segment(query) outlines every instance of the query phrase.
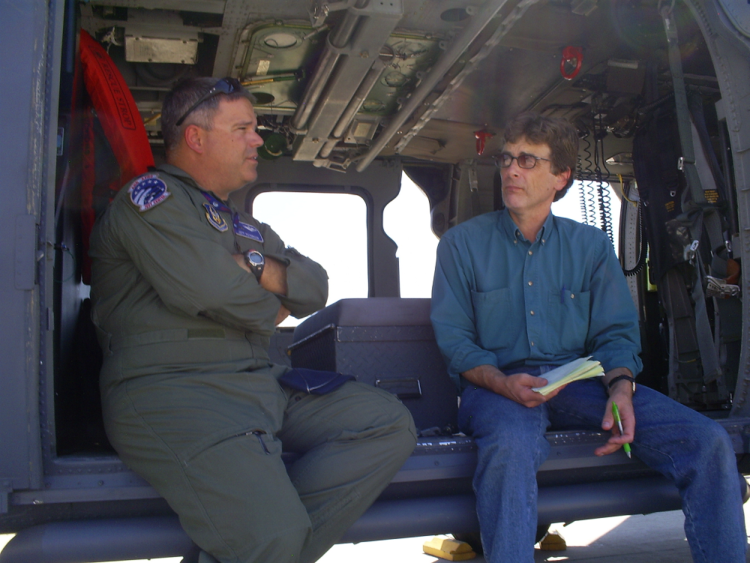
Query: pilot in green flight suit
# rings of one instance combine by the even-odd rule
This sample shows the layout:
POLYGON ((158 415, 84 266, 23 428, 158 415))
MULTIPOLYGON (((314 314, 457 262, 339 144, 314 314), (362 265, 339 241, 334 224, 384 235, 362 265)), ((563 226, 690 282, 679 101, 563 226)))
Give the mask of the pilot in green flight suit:
POLYGON ((168 163, 123 188, 95 227, 91 240, 93 318, 105 356, 100 380, 106 434, 125 463, 151 483, 177 513, 184 529, 202 550, 201 561, 244 562, 316 561, 374 501, 412 451, 416 434, 409 412, 392 395, 354 381, 314 381, 312 394, 278 382, 290 369, 269 362, 268 347, 275 325, 289 313, 301 318, 325 306, 328 279, 323 267, 289 247, 267 226, 234 209, 228 194, 255 179, 259 145, 254 112, 246 92, 234 80, 192 79, 179 85, 165 98, 162 120, 168 163), (302 455, 287 468, 280 459, 282 448, 302 455))

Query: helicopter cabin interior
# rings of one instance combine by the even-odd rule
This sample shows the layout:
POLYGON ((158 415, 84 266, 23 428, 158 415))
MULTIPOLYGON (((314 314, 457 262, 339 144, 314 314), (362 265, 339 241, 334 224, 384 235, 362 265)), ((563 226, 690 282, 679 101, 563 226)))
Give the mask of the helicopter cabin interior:
MULTIPOLYGON (((502 207, 500 177, 492 157, 500 153, 504 122, 524 110, 570 119, 581 137, 576 189, 568 193, 583 220, 606 231, 616 248, 640 317, 645 370, 638 381, 727 423, 743 470, 748 470, 743 419, 750 416, 749 301, 743 299, 750 221, 750 97, 750 8, 733 0, 161 0, 68 0, 47 6, 48 57, 42 65, 57 152, 36 222, 46 253, 38 262, 38 371, 39 462, 28 490, 9 495, 19 511, 0 518, 5 530, 92 513, 119 516, 164 513, 160 499, 116 458, 103 431, 97 377, 101 357, 89 317, 87 237, 94 219, 139 167, 165 161, 160 126, 161 101, 172 86, 187 76, 235 77, 253 94, 261 137, 259 181, 232 195, 236 204, 251 212, 261 194, 353 194, 364 200, 366 293, 335 303, 297 327, 279 328, 271 349, 276 362, 367 371, 373 382, 387 380, 396 363, 430 364, 423 376, 413 364, 399 381, 381 383, 403 398, 422 422, 421 453, 443 448, 442 474, 432 479, 418 458, 390 488, 390 498, 469 495, 473 446, 455 433, 456 400, 429 327, 429 300, 400 297, 398 247, 384 230, 384 211, 408 177, 428 198, 431 230, 438 238, 454 225, 502 207), (392 363, 376 367, 367 355, 392 356, 392 363), (44 517, 34 516, 34 499, 44 497, 44 517)), ((549 486, 648 476, 643 467, 618 460, 606 466, 569 461, 589 454, 601 436, 560 437, 559 447, 571 452, 567 464, 551 461, 538 479, 549 486)), ((310 230, 316 221, 337 219, 310 214, 310 230)), ((581 508, 575 517, 602 513, 581 508)), ((650 510, 641 506, 621 506, 619 510, 650 510)))

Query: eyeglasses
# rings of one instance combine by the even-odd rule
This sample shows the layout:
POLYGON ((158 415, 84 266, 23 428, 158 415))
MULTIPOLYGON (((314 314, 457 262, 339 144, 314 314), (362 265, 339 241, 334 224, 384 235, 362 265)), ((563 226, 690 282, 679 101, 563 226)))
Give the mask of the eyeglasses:
POLYGON ((535 167, 538 161, 546 161, 551 162, 551 159, 544 158, 529 154, 521 154, 518 156, 513 156, 508 153, 501 153, 500 155, 494 158, 496 166, 500 168, 507 168, 511 166, 513 160, 517 161, 519 167, 523 169, 531 169, 535 167))
POLYGON ((225 77, 216 82, 214 86, 186 111, 174 125, 178 128, 192 112, 200 105, 209 99, 220 94, 229 94, 240 91, 243 87, 237 79, 229 77, 225 77))

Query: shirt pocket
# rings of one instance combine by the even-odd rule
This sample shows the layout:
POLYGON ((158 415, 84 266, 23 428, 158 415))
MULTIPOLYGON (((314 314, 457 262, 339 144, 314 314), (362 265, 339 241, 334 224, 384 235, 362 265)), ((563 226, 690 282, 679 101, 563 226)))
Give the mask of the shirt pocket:
POLYGON ((549 353, 572 352, 582 355, 585 351, 589 325, 590 303, 590 292, 576 292, 563 289, 556 291, 551 291, 548 298, 547 319, 547 345, 549 353))
POLYGON ((513 323, 511 319, 516 318, 512 309, 512 303, 511 292, 509 288, 502 288, 486 292, 471 291, 471 295, 475 318, 475 325, 478 337, 478 345, 487 350, 494 350, 513 346, 514 340, 518 337, 519 329, 518 325, 513 323))

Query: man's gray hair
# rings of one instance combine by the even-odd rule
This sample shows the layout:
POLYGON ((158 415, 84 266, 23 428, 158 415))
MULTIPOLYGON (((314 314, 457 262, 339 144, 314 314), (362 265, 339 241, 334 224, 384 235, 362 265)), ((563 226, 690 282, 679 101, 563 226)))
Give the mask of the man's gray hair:
POLYGON ((195 103, 215 86, 218 80, 214 78, 199 77, 186 79, 177 84, 164 98, 161 117, 161 126, 166 152, 169 153, 178 147, 184 128, 192 124, 207 130, 210 130, 221 99, 235 100, 241 98, 247 98, 251 103, 255 100, 250 93, 243 88, 230 94, 220 93, 207 99, 192 111, 178 127, 176 123, 195 103))

